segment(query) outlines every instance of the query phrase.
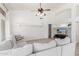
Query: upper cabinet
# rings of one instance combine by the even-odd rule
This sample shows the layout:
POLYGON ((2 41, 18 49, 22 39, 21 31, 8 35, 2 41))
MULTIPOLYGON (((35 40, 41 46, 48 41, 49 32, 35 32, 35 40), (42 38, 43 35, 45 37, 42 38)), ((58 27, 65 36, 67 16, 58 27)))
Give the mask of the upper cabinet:
POLYGON ((65 9, 60 11, 56 13, 55 14, 56 23, 61 23, 59 24, 63 23, 65 22, 65 23, 69 22, 69 20, 71 17, 71 9, 69 8, 70 9, 65 9), (62 22, 60 22, 60 21, 61 21, 62 22))

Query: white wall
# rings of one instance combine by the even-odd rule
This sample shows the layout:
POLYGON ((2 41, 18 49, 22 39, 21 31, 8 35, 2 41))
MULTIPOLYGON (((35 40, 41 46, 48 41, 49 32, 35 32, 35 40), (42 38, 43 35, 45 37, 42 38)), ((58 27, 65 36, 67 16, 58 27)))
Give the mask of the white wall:
MULTIPOLYGON (((65 6, 64 6, 59 9, 55 11, 46 12, 47 14, 48 15, 43 18, 45 19, 41 19, 37 16, 35 16, 35 12, 27 11, 19 11, 21 10, 17 11, 8 11, 10 12, 8 16, 9 16, 11 28, 11 31, 13 35, 19 34, 25 36, 26 40, 34 39, 37 38, 35 39, 43 38, 47 38, 48 36, 48 24, 52 24, 53 26, 52 27, 55 25, 59 25, 59 24, 71 22, 71 21, 70 17, 71 19, 74 15, 74 11, 72 14, 72 10, 73 12, 75 8, 74 9, 72 4, 70 4, 65 6)), ((52 28, 52 35, 54 31, 53 30, 52 28)))
POLYGON ((8 15, 10 20, 11 30, 12 34, 15 35, 19 34, 24 36, 25 38, 25 40, 36 39, 43 38, 47 38, 48 36, 48 24, 51 24, 49 23, 53 24, 55 22, 51 20, 55 20, 53 18, 53 11, 52 13, 50 12, 46 12, 47 14, 48 15, 43 18, 45 19, 41 19, 37 16, 35 16, 35 12, 25 11, 10 11, 9 15, 8 15))
MULTIPOLYGON (((10 24, 11 22, 10 26, 11 24, 11 30, 13 31, 11 31, 13 35, 19 34, 25 36, 26 40, 34 39, 37 38, 35 39, 43 38, 47 38, 48 36, 48 24, 52 24, 52 27, 56 24, 57 25, 62 24, 60 23, 64 23, 68 21, 68 19, 69 18, 64 18, 64 16, 67 16, 68 17, 67 14, 71 14, 70 13, 71 12, 67 11, 68 13, 66 13, 66 10, 65 13, 66 15, 64 15, 63 14, 64 11, 62 12, 60 12, 65 9, 63 7, 61 8, 63 9, 58 12, 58 9, 56 12, 52 11, 48 12, 44 12, 48 15, 43 18, 45 19, 41 19, 37 16, 35 16, 36 12, 26 11, 18 11, 20 10, 16 11, 9 11, 10 13, 9 14, 10 24), (55 14, 58 13, 59 13, 59 14, 55 14), (62 14, 63 16, 62 18, 62 14)), ((52 29, 52 35, 53 37, 54 30, 52 29)))

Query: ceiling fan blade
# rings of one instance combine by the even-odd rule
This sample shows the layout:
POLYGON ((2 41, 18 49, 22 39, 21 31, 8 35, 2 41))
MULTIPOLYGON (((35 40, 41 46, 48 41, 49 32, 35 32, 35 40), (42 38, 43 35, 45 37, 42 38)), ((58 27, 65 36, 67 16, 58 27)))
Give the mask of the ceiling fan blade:
POLYGON ((36 12, 34 11, 38 12, 38 8, 34 9, 31 9, 31 11, 36 12))
POLYGON ((44 9, 44 11, 51 11, 51 9, 44 9))

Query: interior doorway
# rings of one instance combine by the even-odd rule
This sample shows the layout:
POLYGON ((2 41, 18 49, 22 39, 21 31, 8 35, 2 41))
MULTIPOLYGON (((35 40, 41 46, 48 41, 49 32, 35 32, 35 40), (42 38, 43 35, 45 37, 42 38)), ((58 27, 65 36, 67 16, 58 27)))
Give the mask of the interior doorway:
POLYGON ((52 38, 52 24, 48 24, 48 38, 52 38))

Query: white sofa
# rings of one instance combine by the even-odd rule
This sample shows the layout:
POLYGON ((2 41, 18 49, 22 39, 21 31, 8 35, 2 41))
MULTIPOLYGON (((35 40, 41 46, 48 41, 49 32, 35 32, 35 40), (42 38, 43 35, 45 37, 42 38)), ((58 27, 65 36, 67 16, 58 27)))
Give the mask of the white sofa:
MULTIPOLYGON (((74 56, 75 54, 75 44, 77 43, 74 42, 70 43, 69 41, 64 44, 64 43, 61 45, 57 45, 57 41, 55 40, 50 41, 52 42, 46 43, 40 43, 28 44, 26 42, 26 45, 16 48, 18 47, 14 48, 12 47, 14 47, 12 41, 11 40, 7 40, 4 42, 0 43, 0 56, 74 56)), ((59 42, 59 41, 58 40, 58 42, 59 42)), ((64 42, 64 41, 63 40, 63 42, 64 42)))
POLYGON ((75 43, 76 42, 72 43, 66 45, 53 48, 48 49, 40 52, 36 53, 36 56, 75 56, 75 43))

